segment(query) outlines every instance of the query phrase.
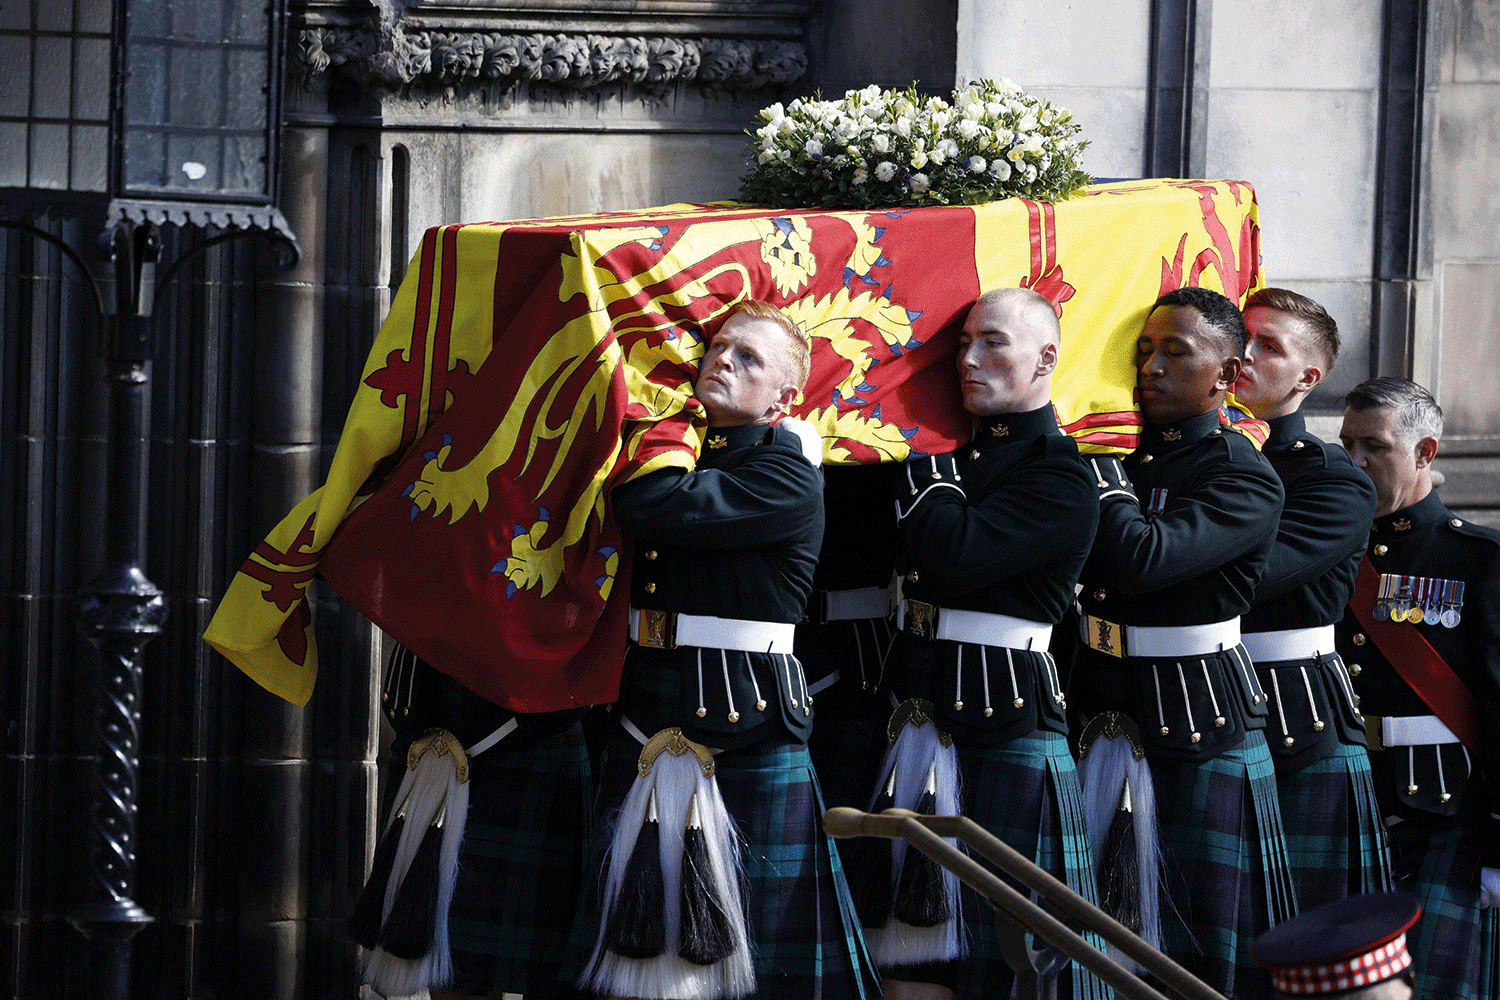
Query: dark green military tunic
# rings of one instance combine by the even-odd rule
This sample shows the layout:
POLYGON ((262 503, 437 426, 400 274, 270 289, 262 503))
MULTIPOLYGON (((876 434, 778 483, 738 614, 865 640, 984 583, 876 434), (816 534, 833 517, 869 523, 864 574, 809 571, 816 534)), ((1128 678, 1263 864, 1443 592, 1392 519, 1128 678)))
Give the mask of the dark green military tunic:
MULTIPOLYGON (((1138 723, 1154 784, 1161 838, 1168 865, 1163 887, 1172 897, 1162 908, 1164 949, 1214 988, 1231 997, 1270 996, 1269 976, 1247 956, 1254 936, 1295 911, 1271 759, 1262 734, 1267 707, 1242 646, 1178 657, 1116 657, 1081 647, 1067 691, 1074 732, 1104 710, 1121 710, 1138 723)), ((1221 425, 1215 410, 1178 423, 1146 426, 1141 447, 1123 461, 1123 487, 1103 459, 1099 461, 1100 528, 1082 578, 1081 610, 1118 626, 1178 627, 1226 622, 1246 613, 1269 557, 1284 497, 1280 479, 1247 437, 1221 425)))
MULTIPOLYGON (((1465 683, 1478 704, 1485 741, 1480 760, 1458 743, 1372 749, 1371 756, 1381 811, 1387 818, 1399 887, 1418 895, 1426 912, 1412 933, 1419 997, 1488 997, 1494 994, 1479 986, 1481 946, 1492 948, 1498 943, 1479 932, 1477 868, 1500 864, 1500 825, 1492 817, 1500 808, 1500 739, 1489 739, 1500 717, 1500 533, 1457 517, 1432 493, 1415 504, 1373 521, 1365 550, 1376 573, 1463 581, 1464 589, 1457 627, 1407 622, 1402 627, 1416 629, 1465 683)), ((1351 611, 1338 625, 1338 649, 1353 676, 1360 709, 1374 730, 1380 717, 1429 716, 1435 714, 1379 651, 1351 611)), ((1485 920, 1493 927, 1493 911, 1485 911, 1485 920)))
MULTIPOLYGON (((747 927, 757 980, 756 996, 776 1000, 867 998, 878 990, 833 841, 820 829, 824 805, 805 744, 813 720, 806 679, 796 658, 788 653, 688 647, 655 650, 632 643, 627 652, 618 714, 648 736, 666 727, 681 727, 689 739, 717 749, 715 781, 741 838, 747 927)), ((792 625, 800 619, 810 591, 824 525, 821 472, 805 455, 800 437, 784 425, 710 428, 696 470, 661 470, 616 488, 611 497, 617 524, 634 539, 631 596, 635 608, 792 625)), ((599 796, 601 816, 617 811, 634 780, 640 744, 621 727, 611 735, 599 796)))
MULTIPOLYGON (((1391 882, 1383 826, 1375 800, 1363 727, 1354 704, 1348 675, 1330 643, 1304 658, 1256 661, 1259 682, 1272 701, 1266 731, 1278 772, 1278 788, 1299 904, 1304 908, 1353 894, 1384 891, 1391 882)), ((1374 486, 1342 449, 1308 433, 1300 410, 1269 421, 1270 435, 1263 451, 1282 481, 1286 497, 1276 537, 1251 610, 1242 618, 1242 632, 1247 634, 1330 627, 1340 620, 1350 595, 1377 502, 1374 486)))
MULTIPOLYGON (((1046 627, 1060 623, 1069 605, 1098 523, 1097 490, 1073 440, 1059 429, 1051 404, 1034 411, 979 417, 972 442, 952 454, 910 462, 895 471, 893 491, 900 520, 904 596, 939 607, 1011 616, 1046 627)), ((893 685, 901 698, 918 697, 934 703, 939 728, 955 735, 965 814, 1088 899, 1095 900, 1081 790, 1067 742, 1060 674, 1045 644, 1026 649, 901 634, 892 653, 893 685)), ((942 965, 887 970, 897 979, 947 984, 960 997, 1009 996, 1013 974, 999 951, 991 908, 966 889, 962 909, 971 949, 969 958, 942 965)), ((1060 997, 1107 997, 1103 984, 1075 963, 1058 982, 1060 997)))

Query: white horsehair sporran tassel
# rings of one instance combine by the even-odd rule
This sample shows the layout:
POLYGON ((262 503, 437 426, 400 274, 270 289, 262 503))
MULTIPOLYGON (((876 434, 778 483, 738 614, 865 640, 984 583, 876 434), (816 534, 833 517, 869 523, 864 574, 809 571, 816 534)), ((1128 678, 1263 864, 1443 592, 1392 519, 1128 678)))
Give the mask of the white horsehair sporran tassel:
MULTIPOLYGON (((661 730, 647 741, 638 763, 637 776, 614 821, 612 839, 604 865, 600 933, 578 985, 585 990, 621 997, 669 997, 675 1000, 735 1000, 755 992, 756 981, 741 886, 741 845, 739 833, 725 806, 716 783, 713 751, 687 739, 678 727, 661 730), (647 809, 655 801, 661 886, 663 951, 654 957, 632 958, 610 948, 609 920, 630 890, 632 859, 647 809), (699 890, 716 893, 716 898, 695 900, 688 908, 714 921, 715 934, 728 954, 704 965, 684 957, 683 892, 699 890), (684 873, 684 855, 691 846, 692 861, 703 867, 684 873), (702 841, 689 845, 686 835, 689 829, 702 841)), ((700 945, 686 948, 687 953, 701 959, 700 945)))
MULTIPOLYGON (((957 754, 950 735, 936 728, 932 703, 913 698, 898 705, 888 725, 889 748, 880 772, 888 788, 893 783, 893 805, 898 808, 951 816, 960 814, 960 793, 957 754)), ((907 853, 915 850, 902 839, 891 840, 893 878, 889 889, 893 904, 890 919, 882 926, 865 928, 866 943, 876 965, 884 969, 961 958, 967 953, 967 941, 963 930, 958 877, 940 867, 932 872, 933 884, 922 888, 941 893, 941 900, 926 899, 920 909, 944 912, 947 918, 930 926, 916 926, 902 919, 901 893, 903 877, 910 878, 913 870, 932 871, 915 858, 908 862, 907 853)))

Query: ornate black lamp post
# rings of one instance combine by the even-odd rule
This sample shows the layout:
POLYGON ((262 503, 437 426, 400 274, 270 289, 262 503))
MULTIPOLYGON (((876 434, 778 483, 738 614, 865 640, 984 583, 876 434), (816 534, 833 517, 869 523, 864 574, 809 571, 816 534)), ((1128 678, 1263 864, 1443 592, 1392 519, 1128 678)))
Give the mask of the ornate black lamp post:
POLYGON ((89 278, 104 325, 102 343, 108 399, 107 506, 103 570, 81 592, 76 603, 77 626, 99 649, 101 662, 96 702, 87 870, 80 872, 78 900, 68 919, 90 940, 91 996, 121 1000, 129 994, 131 938, 152 919, 133 899, 142 650, 164 627, 168 607, 142 567, 148 439, 146 398, 156 346, 152 320, 157 295, 186 260, 213 244, 259 231, 280 244, 283 268, 292 266, 301 253, 276 204, 285 0, 206 0, 168 4, 101 0, 9 0, 0 7, 0 60, 6 61, 8 83, 0 100, 0 226, 23 230, 58 247, 89 278), (36 222, 65 215, 103 218, 96 252, 82 255, 36 222), (162 225, 215 226, 219 234, 198 242, 157 278, 162 225))

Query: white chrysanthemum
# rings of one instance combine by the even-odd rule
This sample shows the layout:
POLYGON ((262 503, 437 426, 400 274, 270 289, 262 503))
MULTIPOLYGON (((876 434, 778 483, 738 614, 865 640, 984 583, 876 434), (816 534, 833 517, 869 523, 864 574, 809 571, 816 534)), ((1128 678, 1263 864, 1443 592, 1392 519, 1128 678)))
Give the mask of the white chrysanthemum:
POLYGON ((912 175, 910 182, 910 188, 912 192, 920 194, 929 190, 930 184, 928 176, 924 173, 919 172, 912 175))
POLYGON ((996 159, 990 162, 988 173, 1002 183, 1009 180, 1012 174, 1012 170, 1010 164, 1003 159, 996 159))
POLYGON ((944 157, 949 159, 956 158, 959 154, 959 148, 956 142, 949 138, 944 138, 939 141, 936 146, 936 151, 942 153, 944 157))
POLYGON ((895 174, 896 168, 895 164, 889 161, 882 161, 875 167, 875 175, 877 179, 882 182, 889 182, 895 174))

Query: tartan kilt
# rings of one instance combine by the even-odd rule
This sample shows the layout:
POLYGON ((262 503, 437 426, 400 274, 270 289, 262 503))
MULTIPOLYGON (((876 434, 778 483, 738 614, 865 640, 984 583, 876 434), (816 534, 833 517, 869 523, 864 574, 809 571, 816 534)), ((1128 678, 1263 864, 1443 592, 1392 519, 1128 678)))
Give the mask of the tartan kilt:
POLYGON ((1303 909, 1352 895, 1391 891, 1391 872, 1384 825, 1376 798, 1368 752, 1363 746, 1339 743, 1333 753, 1301 769, 1277 774, 1278 794, 1298 903, 1303 909))
POLYGON ((815 717, 808 745, 827 807, 846 806, 865 809, 887 747, 886 726, 892 707, 885 678, 886 659, 893 635, 893 623, 887 619, 860 619, 798 625, 794 653, 803 665, 811 688, 837 670, 839 678, 815 694, 815 717))
POLYGON ((1416 985, 1415 1000, 1497 1000, 1496 948, 1497 913, 1494 909, 1479 911, 1478 874, 1483 847, 1485 823, 1476 809, 1463 815, 1460 825, 1443 831, 1408 820, 1389 828, 1398 889, 1415 895, 1423 907, 1423 913, 1408 935, 1408 945, 1415 959, 1416 985))
MULTIPOLYGON (((455 973, 451 991, 476 993, 511 992, 534 998, 571 997, 578 994, 559 978, 585 873, 586 845, 591 822, 592 788, 588 756, 580 723, 564 732, 510 749, 505 740, 470 760, 470 805, 460 857, 458 878, 449 914, 449 930, 455 973)), ((404 767, 406 750, 416 734, 403 734, 392 744, 392 768, 404 767)), ((393 795, 397 782, 388 781, 388 794, 393 795)))
MULTIPOLYGON (((964 814, 1092 902, 1098 901, 1089 855, 1081 787, 1066 737, 1044 729, 997 746, 980 747, 958 743, 958 756, 964 814)), ((969 956, 950 962, 901 967, 891 971, 892 978, 905 981, 939 983, 965 998, 1008 998, 1014 993, 1015 977, 1000 951, 991 904, 970 886, 962 885, 961 910, 970 947, 969 956)), ((1110 995, 1106 985, 1076 963, 1070 963, 1058 979, 1058 999, 1101 1000, 1110 995)), ((1089 933, 1090 942, 1103 951, 1103 940, 1089 933)), ((1045 943, 1035 940, 1030 946, 1040 948, 1045 943)), ((999 873, 975 854, 976 860, 999 873)), ((1030 892, 1007 878, 1025 894, 1030 892)))
MULTIPOLYGON (((832 838, 822 832, 823 800, 806 746, 779 729, 775 739, 716 755, 716 780, 726 808, 741 834, 747 923, 757 978, 756 1000, 862 1000, 879 996, 878 980, 864 945, 862 932, 832 838)), ((591 885, 574 930, 573 951, 580 972, 601 928, 600 904, 605 853, 619 808, 636 777, 641 745, 620 726, 611 735, 602 770, 597 812, 602 819, 594 846, 591 885)))
POLYGON ((1259 933, 1297 913, 1277 795, 1274 766, 1262 733, 1252 729, 1241 746, 1200 762, 1150 759, 1164 859, 1162 921, 1164 951, 1216 990, 1239 999, 1271 997, 1269 974, 1249 958, 1249 945, 1259 933))

